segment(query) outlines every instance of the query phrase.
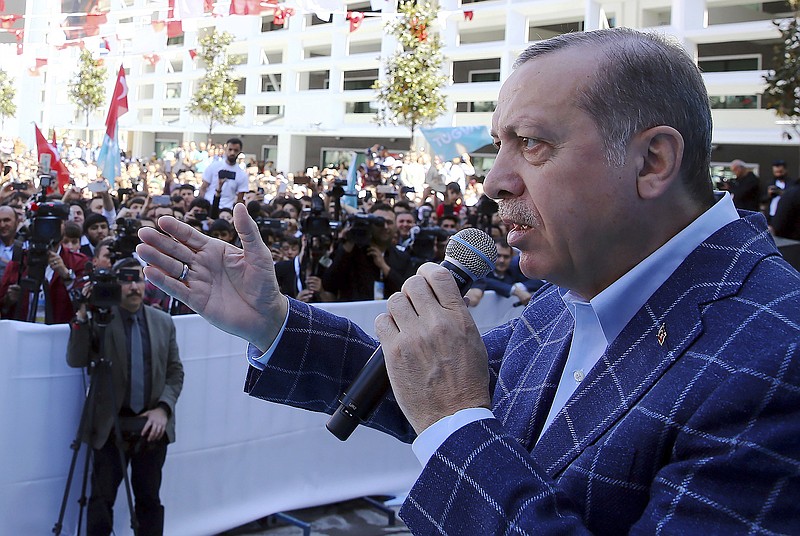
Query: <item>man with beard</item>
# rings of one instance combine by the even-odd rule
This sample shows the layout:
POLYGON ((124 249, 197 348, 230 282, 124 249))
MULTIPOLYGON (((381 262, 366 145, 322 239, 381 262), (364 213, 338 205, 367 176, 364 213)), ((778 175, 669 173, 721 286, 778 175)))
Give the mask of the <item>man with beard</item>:
POLYGON ((249 180, 245 171, 237 164, 237 160, 242 150, 242 141, 237 138, 231 138, 226 142, 225 159, 215 161, 208 166, 203 173, 203 177, 199 197, 204 197, 213 203, 215 195, 220 195, 219 208, 232 208, 235 203, 241 203, 245 193, 249 191, 249 180))
POLYGON ((11 261, 13 257, 18 221, 16 212, 10 207, 6 206, 0 206, 0 279, 5 269, 7 264, 11 261))
MULTIPOLYGON (((711 116, 706 88, 695 62, 680 46, 658 35, 621 28, 560 35, 528 46, 500 90, 491 131, 499 152, 484 184, 487 195, 498 200, 510 245, 520 250, 520 268, 527 277, 548 281, 532 298, 521 317, 480 336, 449 271, 427 263, 388 300, 387 312, 375 320, 392 389, 366 424, 411 442, 424 468, 399 513, 414 534, 643 534, 795 532, 800 496, 800 345, 800 275, 779 256, 761 213, 737 212, 728 193, 716 198, 710 182, 711 116)), ((245 250, 234 250, 171 219, 161 225, 174 239, 143 229, 139 253, 149 264, 147 278, 192 305, 213 324, 250 341, 245 391, 255 397, 329 413, 377 344, 346 320, 278 295, 268 251, 242 207, 236 206, 233 217, 245 250)))
POLYGON ((88 367, 93 360, 104 358, 109 365, 100 364, 94 371, 99 377, 93 411, 92 429, 82 431, 82 440, 93 448, 92 489, 87 512, 87 534, 93 536, 108 536, 113 528, 113 507, 119 486, 129 462, 131 466, 131 485, 135 500, 135 513, 141 535, 163 535, 164 510, 159 497, 162 469, 167 451, 167 444, 175 441, 175 405, 182 388, 184 375, 176 339, 176 331, 172 319, 168 314, 143 305, 144 281, 140 264, 134 258, 126 258, 117 262, 112 269, 121 287, 121 304, 111 308, 112 318, 104 333, 103 356, 97 354, 97 331, 90 326, 86 305, 82 304, 72 323, 67 352, 67 363, 73 367, 88 367), (123 438, 123 445, 118 445, 113 430, 115 413, 122 420, 139 418, 141 431, 123 438), (124 453, 126 467, 120 467, 119 447, 124 453), (111 374, 112 387, 108 382, 106 374, 111 374))

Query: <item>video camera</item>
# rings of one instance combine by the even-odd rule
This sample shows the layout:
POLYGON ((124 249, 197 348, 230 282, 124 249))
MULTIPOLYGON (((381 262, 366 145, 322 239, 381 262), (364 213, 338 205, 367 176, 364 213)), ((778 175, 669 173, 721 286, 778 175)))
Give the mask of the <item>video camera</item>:
POLYGON ((120 218, 116 220, 116 237, 113 243, 109 245, 109 250, 112 262, 112 264, 123 258, 132 257, 136 247, 141 242, 138 236, 138 231, 141 226, 140 220, 130 218, 120 218))
POLYGON ((436 253, 435 248, 437 241, 441 242, 447 240, 456 233, 454 231, 450 231, 437 226, 428 226, 426 227, 413 227, 410 232, 410 242, 406 249, 412 256, 425 261, 433 261, 436 253))
POLYGON ((353 242, 357 247, 364 248, 368 247, 372 241, 374 227, 383 227, 385 224, 385 218, 371 214, 353 214, 347 220, 349 228, 345 236, 345 239, 353 242))
POLYGON ((69 218, 69 207, 59 202, 46 202, 40 203, 34 202, 28 210, 27 215, 31 222, 28 230, 27 241, 28 245, 26 249, 27 276, 21 278, 19 284, 28 291, 38 291, 43 280, 48 262, 48 252, 61 238, 62 223, 69 218))
POLYGON ((326 214, 324 202, 318 194, 311 197, 311 208, 303 211, 304 215, 300 222, 300 228, 305 236, 314 237, 330 236, 334 235, 340 226, 340 222, 331 220, 326 214))
POLYGON ((221 169, 221 170, 218 171, 218 180, 222 181, 230 179, 235 179, 236 175, 235 171, 221 169))

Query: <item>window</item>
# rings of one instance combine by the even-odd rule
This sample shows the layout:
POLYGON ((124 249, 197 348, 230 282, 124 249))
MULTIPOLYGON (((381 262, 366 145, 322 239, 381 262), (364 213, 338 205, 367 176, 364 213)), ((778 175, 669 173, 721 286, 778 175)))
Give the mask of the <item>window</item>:
POLYGON ((529 25, 528 40, 531 41, 537 41, 547 39, 558 35, 575 32, 582 32, 584 28, 584 20, 567 22, 545 25, 529 25))
POLYGON ((703 72, 721 72, 744 71, 752 71, 760 69, 760 56, 755 56, 751 57, 722 57, 699 59, 698 65, 703 72))
POLYGON ((353 42, 352 40, 349 44, 349 49, 348 54, 350 55, 366 53, 380 53, 381 49, 381 40, 376 40, 374 41, 359 41, 353 42))
POLYGON ((352 114, 374 114, 373 103, 370 101, 363 101, 359 102, 349 102, 345 104, 345 113, 352 114))
POLYGON ((245 95, 246 91, 246 78, 236 79, 237 91, 237 95, 245 95))
POLYGON ((174 122, 180 119, 180 108, 164 108, 162 112, 162 117, 164 121, 169 122, 174 122))
POLYGON ((167 73, 175 73, 182 72, 183 68, 183 59, 171 59, 167 61, 167 73))
POLYGON ((177 45, 183 45, 184 43, 184 35, 183 33, 181 34, 173 37, 169 37, 167 40, 167 44, 168 46, 177 45))
POLYGON ((324 89, 328 89, 329 85, 329 73, 328 69, 323 71, 313 71, 308 73, 308 90, 324 89))
POLYGON ((276 105, 261 105, 256 107, 256 115, 282 115, 282 106, 276 105))
POLYGON ((271 15, 262 17, 261 30, 262 33, 273 31, 282 30, 286 27, 283 25, 278 25, 274 23, 274 17, 271 15))
POLYGON ((456 112, 477 113, 493 113, 497 105, 497 101, 476 101, 474 102, 457 102, 456 107, 456 112))
POLYGON ((328 20, 324 20, 319 18, 316 14, 311 14, 306 17, 306 26, 313 26, 325 24, 329 24, 332 19, 331 15, 328 20))
POLYGON ((181 82, 177 82, 173 83, 166 83, 166 93, 165 95, 167 99, 180 98, 181 94, 181 82))
POLYGON ((759 109, 759 95, 746 95, 744 96, 709 96, 711 109, 759 109))
POLYGON ((274 91, 276 92, 281 90, 281 76, 280 72, 275 74, 269 74, 261 76, 261 92, 269 92, 274 91))
POLYGON ((475 83, 476 82, 496 82, 500 80, 500 70, 478 70, 474 71, 469 71, 469 82, 475 83))
POLYGON ((343 87, 344 91, 353 90, 371 89, 378 76, 378 69, 368 69, 366 70, 348 71, 343 73, 343 87))

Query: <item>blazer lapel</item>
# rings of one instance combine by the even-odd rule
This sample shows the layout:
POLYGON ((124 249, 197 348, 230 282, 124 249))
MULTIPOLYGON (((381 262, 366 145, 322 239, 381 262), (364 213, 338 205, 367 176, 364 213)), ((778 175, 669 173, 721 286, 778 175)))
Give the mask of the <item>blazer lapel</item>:
POLYGON ((560 473, 587 447, 604 434, 646 394, 670 366, 674 364, 703 331, 701 312, 703 305, 735 294, 756 263, 767 256, 778 253, 758 215, 738 220, 720 230, 697 248, 633 318, 586 377, 531 452, 552 478, 560 473), (698 275, 706 276, 708 280, 698 280, 698 275))
POLYGON ((537 309, 537 314, 523 314, 506 349, 507 356, 500 370, 493 398, 493 412, 503 425, 528 451, 539 435, 551 406, 566 359, 574 322, 554 286, 549 292, 550 296, 542 296, 543 309, 537 309))

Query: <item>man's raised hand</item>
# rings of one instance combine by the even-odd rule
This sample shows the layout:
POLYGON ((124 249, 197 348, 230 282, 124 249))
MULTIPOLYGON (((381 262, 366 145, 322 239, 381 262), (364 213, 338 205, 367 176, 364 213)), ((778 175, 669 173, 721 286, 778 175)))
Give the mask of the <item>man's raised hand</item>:
POLYGON ((137 246, 137 254, 150 265, 144 269, 145 276, 156 286, 187 305, 218 328, 247 340, 263 351, 269 347, 279 332, 287 313, 288 301, 280 292, 274 272, 271 254, 261 238, 256 224, 247 213, 244 205, 239 204, 234 207, 234 225, 241 240, 242 249, 205 235, 188 225, 168 216, 159 219, 158 226, 170 236, 163 235, 153 228, 143 228, 138 232, 143 243, 137 246))

